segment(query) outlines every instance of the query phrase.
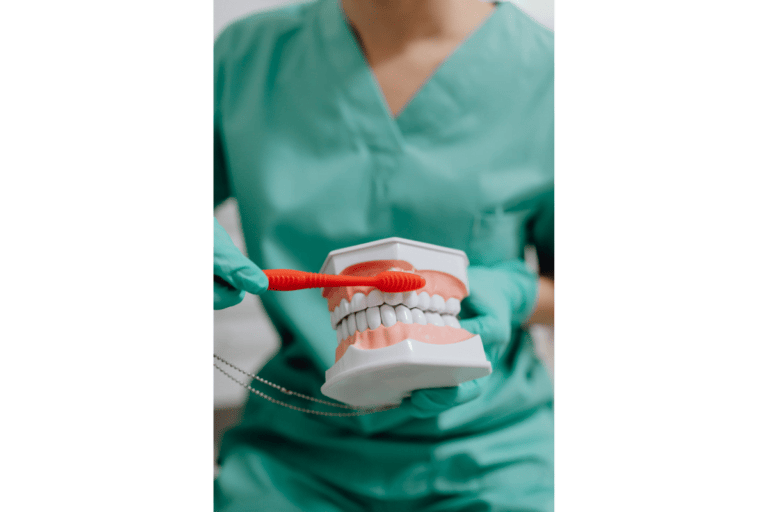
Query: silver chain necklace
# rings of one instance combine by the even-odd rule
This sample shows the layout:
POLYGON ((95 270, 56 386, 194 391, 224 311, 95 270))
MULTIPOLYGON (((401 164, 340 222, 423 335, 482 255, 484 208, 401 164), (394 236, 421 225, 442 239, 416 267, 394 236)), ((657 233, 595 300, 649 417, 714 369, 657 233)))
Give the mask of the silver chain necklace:
POLYGON ((268 381, 258 376, 247 372, 237 367, 220 357, 214 354, 214 358, 237 371, 277 390, 284 394, 334 407, 352 410, 356 412, 349 412, 345 413, 317 411, 299 407, 278 400, 262 392, 239 380, 214 362, 214 367, 233 381, 254 394, 272 403, 277 404, 290 409, 305 413, 326 416, 343 417, 358 416, 395 409, 400 405, 393 405, 370 408, 360 408, 343 404, 330 402, 298 393, 268 381))

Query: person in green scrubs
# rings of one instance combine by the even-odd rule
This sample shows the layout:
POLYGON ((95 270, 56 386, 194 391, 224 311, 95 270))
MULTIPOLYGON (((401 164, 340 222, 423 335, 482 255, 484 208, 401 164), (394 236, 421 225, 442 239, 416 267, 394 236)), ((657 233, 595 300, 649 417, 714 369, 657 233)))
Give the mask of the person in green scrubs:
MULTIPOLYGON (((224 435, 220 452, 220 470, 213 486, 216 511, 552 511, 554 502, 553 391, 548 373, 536 356, 526 324, 552 321, 554 276, 554 35, 510 3, 491 4, 473 0, 319 0, 252 15, 229 26, 215 42, 214 206, 234 196, 239 206, 248 258, 236 251, 225 231, 215 225, 214 308, 224 308, 239 302, 246 293, 258 293, 282 340, 281 350, 258 374, 295 392, 320 398, 325 371, 334 364, 336 343, 325 300, 317 289, 288 292, 269 292, 260 269, 281 268, 318 272, 329 251, 393 236, 464 250, 468 255, 470 296, 462 302, 462 327, 481 335, 494 373, 454 388, 416 391, 397 409, 354 417, 319 416, 292 410, 251 395, 239 424, 224 435), (525 246, 536 247, 541 275, 533 274, 523 262, 525 246)), ((332 411, 323 404, 296 401, 291 404, 319 411, 332 411)))

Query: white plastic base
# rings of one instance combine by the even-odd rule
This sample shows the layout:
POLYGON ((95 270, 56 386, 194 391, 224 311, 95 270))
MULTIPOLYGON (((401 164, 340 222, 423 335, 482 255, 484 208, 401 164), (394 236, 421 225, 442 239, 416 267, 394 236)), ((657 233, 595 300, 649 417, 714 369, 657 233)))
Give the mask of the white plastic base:
POLYGON ((340 360, 326 372, 326 382, 320 389, 324 395, 350 405, 359 407, 398 404, 415 389, 450 387, 491 374, 491 365, 486 359, 480 335, 476 336, 458 343, 439 345, 407 339, 385 348, 365 350, 350 346, 340 360))

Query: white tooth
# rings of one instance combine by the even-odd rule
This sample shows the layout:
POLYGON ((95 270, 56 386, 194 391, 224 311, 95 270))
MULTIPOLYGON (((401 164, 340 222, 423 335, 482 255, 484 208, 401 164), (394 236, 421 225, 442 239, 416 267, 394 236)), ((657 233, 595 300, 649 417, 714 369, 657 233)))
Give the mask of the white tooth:
POLYGON ((377 289, 373 289, 367 296, 366 301, 366 307, 370 308, 382 305, 384 301, 383 295, 381 291, 377 289))
POLYGON ((354 334, 358 329, 357 328, 356 323, 355 314, 350 314, 347 318, 348 323, 347 324, 347 328, 350 335, 354 334))
POLYGON ((382 321, 379 307, 371 307, 366 310, 366 316, 367 324, 370 329, 376 329, 381 325, 382 321))
POLYGON ((424 314, 422 310, 416 308, 412 308, 411 311, 413 322, 422 325, 426 325, 427 321, 424 314))
POLYGON ((350 306, 349 302, 345 299, 342 299, 339 306, 339 317, 341 318, 345 317, 349 314, 350 310, 350 306))
POLYGON ((430 302, 430 297, 428 293, 426 292, 421 292, 418 297, 419 298, 417 307, 423 311, 425 311, 429 309, 430 302))
POLYGON ((337 329, 339 330, 336 330, 337 336, 337 342, 340 344, 342 340, 343 340, 342 335, 341 329, 337 329))
POLYGON ((449 298, 446 302, 446 313, 453 315, 459 314, 461 308, 460 304, 460 300, 455 298, 449 298))
POLYGON ((380 307, 381 316, 382 322, 385 327, 390 327, 394 325, 397 321, 396 315, 395 311, 393 307, 385 304, 380 307))
POLYGON ((357 312, 362 310, 366 308, 366 296, 362 293, 356 293, 352 298, 350 305, 350 312, 357 312))
POLYGON ((458 321, 455 316, 448 314, 441 315, 445 325, 448 326, 456 328, 460 328, 460 325, 458 321))
POLYGON ((413 308, 417 306, 419 300, 417 292, 413 291, 404 293, 403 301, 405 305, 409 308, 413 308))
POLYGON ((395 309, 397 321, 402 323, 409 324, 413 323, 412 315, 410 309, 403 305, 398 305, 395 309))
POLYGON ((438 313, 443 313, 445 310, 445 306, 446 306, 444 298, 441 296, 436 294, 431 298, 430 309, 438 313))
POLYGON ((365 331, 368 327, 366 316, 366 311, 365 310, 359 311, 355 314, 355 321, 357 330, 361 332, 365 331))
POLYGON ((348 326, 348 321, 346 316, 342 321, 341 324, 342 338, 345 339, 350 336, 349 335, 348 326))
POLYGON ((403 302, 403 295, 402 291, 397 293, 384 293, 384 302, 390 305, 394 306, 403 302))
POLYGON ((443 320, 440 316, 439 314, 432 312, 425 312, 425 316, 428 323, 431 324, 438 326, 444 326, 444 324, 443 320))
POLYGON ((336 315, 336 310, 334 310, 330 312, 330 315, 331 327, 335 330, 337 326, 336 315))

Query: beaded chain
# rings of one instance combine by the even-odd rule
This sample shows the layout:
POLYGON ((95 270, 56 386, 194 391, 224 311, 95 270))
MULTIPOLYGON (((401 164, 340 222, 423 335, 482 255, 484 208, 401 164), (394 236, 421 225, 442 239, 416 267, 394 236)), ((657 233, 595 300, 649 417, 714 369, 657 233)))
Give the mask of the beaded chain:
POLYGON ((359 408, 343 404, 330 402, 289 390, 283 387, 268 381, 256 375, 247 372, 237 367, 220 357, 214 354, 214 358, 237 371, 277 390, 287 395, 296 397, 326 405, 346 409, 350 409, 356 411, 347 413, 319 411, 298 407, 278 400, 256 389, 234 377, 220 366, 214 362, 214 367, 236 383, 260 397, 272 403, 297 411, 315 415, 341 417, 359 416, 394 409, 400 405, 393 405, 371 408, 359 408))

